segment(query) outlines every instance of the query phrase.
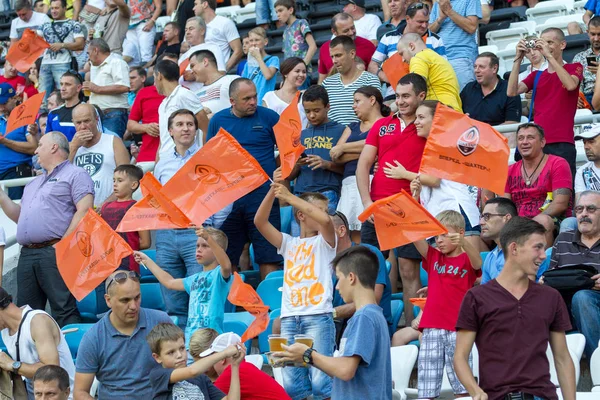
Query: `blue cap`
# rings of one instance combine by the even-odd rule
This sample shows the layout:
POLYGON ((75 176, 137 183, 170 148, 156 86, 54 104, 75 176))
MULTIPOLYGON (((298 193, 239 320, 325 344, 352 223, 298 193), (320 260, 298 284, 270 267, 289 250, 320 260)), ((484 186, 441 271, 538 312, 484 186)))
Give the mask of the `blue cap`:
POLYGON ((6 103, 10 98, 14 97, 16 93, 14 88, 8 83, 0 83, 0 104, 6 104, 6 103))

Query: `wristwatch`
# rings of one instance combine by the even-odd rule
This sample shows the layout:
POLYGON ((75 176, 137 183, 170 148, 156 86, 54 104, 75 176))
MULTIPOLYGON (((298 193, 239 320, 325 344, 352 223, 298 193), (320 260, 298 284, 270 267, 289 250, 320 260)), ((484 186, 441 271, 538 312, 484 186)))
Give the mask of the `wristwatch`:
POLYGON ((312 348, 309 348, 304 352, 303 357, 303 362, 309 365, 313 365, 313 359, 312 355, 313 351, 316 351, 312 348))
POLYGON ((18 373, 18 369, 19 370, 21 366, 21 362, 19 361, 14 361, 12 364, 13 371, 14 373, 18 373))

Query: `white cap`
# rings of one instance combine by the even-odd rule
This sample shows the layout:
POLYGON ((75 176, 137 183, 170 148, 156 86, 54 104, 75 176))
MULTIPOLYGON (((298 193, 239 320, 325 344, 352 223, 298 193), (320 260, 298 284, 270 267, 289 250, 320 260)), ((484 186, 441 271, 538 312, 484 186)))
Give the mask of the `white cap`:
POLYGON ((584 125, 581 133, 580 133, 574 137, 575 140, 588 139, 592 139, 599 135, 600 135, 600 123, 596 123, 594 124, 584 125))
POLYGON ((241 337, 233 332, 228 332, 217 336, 209 348, 201 353, 200 353, 199 357, 205 357, 217 352, 220 352, 224 350, 228 347, 237 343, 241 342, 241 337))

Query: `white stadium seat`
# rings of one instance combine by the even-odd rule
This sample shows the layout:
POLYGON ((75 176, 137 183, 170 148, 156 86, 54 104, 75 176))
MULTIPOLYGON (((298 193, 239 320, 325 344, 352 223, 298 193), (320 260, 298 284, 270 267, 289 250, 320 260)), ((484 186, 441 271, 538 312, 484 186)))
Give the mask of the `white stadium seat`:
POLYGON ((215 10, 216 14, 219 15, 230 18, 234 21, 236 20, 236 16, 237 12, 242 8, 236 4, 235 6, 219 7, 215 10))
POLYGON ((587 2, 587 0, 582 0, 578 1, 575 1, 574 4, 574 12, 577 13, 585 13, 585 11, 584 7, 587 2))
POLYGON ((255 13, 255 4, 256 3, 252 2, 243 7, 238 10, 237 11, 235 19, 236 23, 240 23, 245 21, 246 20, 250 19, 255 18, 256 14, 255 13))
POLYGON ((593 352, 590 362, 590 368, 592 383, 594 387, 592 388, 592 392, 600 392, 600 347, 593 352))
MULTIPOLYGON (((572 359, 574 364, 575 370, 576 384, 578 383, 580 375, 580 361, 584 350, 585 344, 585 338, 582 334, 578 333, 576 334, 572 334, 566 335, 567 346, 572 359)), ((554 385, 558 388, 559 384, 553 356, 550 346, 548 346, 547 352, 546 352, 550 366, 550 370, 551 380, 554 385)))
POLYGON ((512 28, 500 30, 488 32, 486 35, 487 41, 489 45, 496 45, 499 49, 503 49, 509 44, 515 43, 522 39, 530 34, 529 30, 525 27, 520 27, 512 28))
POLYGON ((398 395, 402 400, 406 399, 405 390, 408 386, 411 374, 418 356, 418 348, 414 345, 406 345, 404 346, 391 347, 392 378, 394 385, 394 395, 397 399, 398 395))
POLYGON ((573 0, 552 0, 548 1, 540 2, 534 7, 526 10, 527 19, 535 21, 538 25, 546 22, 549 18, 561 15, 568 15, 573 11, 574 5, 573 0))
POLYGON ((545 23, 536 26, 536 34, 539 36, 544 29, 552 27, 558 28, 562 30, 567 36, 567 26, 572 22, 577 22, 582 28, 583 32, 587 32, 587 28, 583 20, 583 13, 579 14, 573 14, 565 16, 554 17, 547 19, 545 23))
POLYGON ((478 48, 479 54, 486 52, 490 52, 495 54, 499 51, 498 46, 494 45, 489 45, 485 46, 479 46, 479 50, 478 48))

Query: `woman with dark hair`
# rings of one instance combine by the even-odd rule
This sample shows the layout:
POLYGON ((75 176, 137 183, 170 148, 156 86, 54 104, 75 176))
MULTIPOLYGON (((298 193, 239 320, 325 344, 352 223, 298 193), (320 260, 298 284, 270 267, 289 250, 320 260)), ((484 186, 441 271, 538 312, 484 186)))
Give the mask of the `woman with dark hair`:
POLYGON ((368 132, 376 121, 390 114, 390 108, 383 103, 383 97, 379 89, 369 86, 363 86, 355 91, 354 96, 353 109, 359 120, 348 125, 338 143, 331 149, 330 154, 333 161, 340 164, 344 164, 344 169, 340 199, 337 209, 347 216, 353 242, 359 243, 361 224, 357 217, 364 210, 357 185, 355 174, 359 156, 364 146, 368 132))
MULTIPOLYGON (((307 69, 303 60, 298 57, 290 57, 281 63, 280 68, 280 73, 282 74, 283 80, 279 89, 265 93, 262 102, 262 106, 266 107, 280 114, 287 108, 300 88, 306 80, 307 74, 307 69)), ((298 107, 301 119, 303 129, 307 127, 307 121, 301 101, 299 101, 298 107)))

